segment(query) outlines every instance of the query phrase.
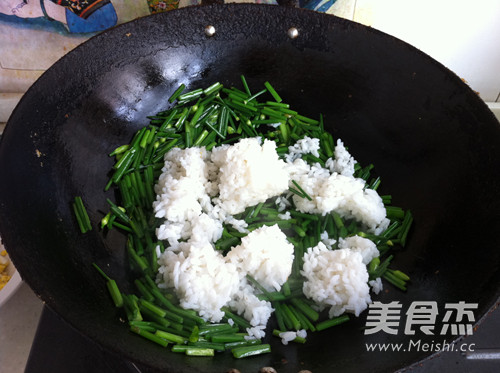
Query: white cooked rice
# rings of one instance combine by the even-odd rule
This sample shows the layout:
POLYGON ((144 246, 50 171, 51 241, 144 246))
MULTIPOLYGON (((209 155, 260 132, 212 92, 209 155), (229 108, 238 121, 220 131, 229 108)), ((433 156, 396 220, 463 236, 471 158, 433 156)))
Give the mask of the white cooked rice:
MULTIPOLYGON (((217 322, 224 317, 220 307, 227 306, 250 321, 249 338, 260 338, 264 336, 267 322, 273 311, 270 303, 257 298, 255 289, 244 276, 250 275, 269 291, 279 290, 291 273, 294 249, 278 226, 265 226, 249 233, 246 222, 232 216, 274 196, 282 219, 291 218, 287 209, 293 200, 300 212, 323 214, 335 211, 345 218, 356 218, 375 234, 386 228, 388 223, 382 201, 375 191, 364 189, 364 181, 353 177, 355 161, 339 140, 335 149, 335 158, 328 160, 325 168, 317 164, 310 166, 299 156, 308 153, 318 156, 319 139, 304 138, 290 148, 286 163, 279 159, 275 142, 253 138, 240 140, 235 146, 223 145, 208 152, 203 148, 172 149, 165 156, 165 165, 155 189, 158 198, 153 205, 156 217, 166 219, 157 230, 157 238, 168 241, 169 246, 163 254, 157 249, 160 264, 158 280, 160 288, 173 288, 183 307, 196 310, 206 320, 217 322), (213 245, 222 235, 224 223, 248 235, 241 240, 241 244, 231 249, 225 257, 215 250, 213 245), (312 201, 298 197, 287 190, 293 179, 312 197, 312 201)), ((306 251, 302 273, 305 277, 304 294, 318 304, 320 308, 330 308, 330 317, 346 312, 358 315, 370 301, 366 263, 379 253, 372 241, 359 237, 354 237, 338 240, 339 250, 330 250, 336 241, 323 232, 320 244, 306 251)), ((374 291, 382 289, 378 279, 369 283, 374 291)))
POLYGON ((184 242, 178 245, 178 252, 168 249, 159 258, 161 281, 165 283, 166 287, 174 290, 183 308, 196 310, 205 319, 214 322, 220 321, 225 314, 220 309, 229 302, 238 289, 239 281, 239 275, 234 265, 227 263, 222 255, 214 249, 208 242, 204 244, 184 242))
POLYGON ((297 336, 297 337, 306 338, 307 336, 307 331, 305 329, 301 329, 296 332, 297 336))
POLYGON ((334 154, 334 158, 328 159, 326 165, 332 173, 335 172, 342 175, 352 177, 355 171, 355 165, 357 162, 346 149, 341 139, 338 139, 335 147, 334 154))
POLYGON ((265 140, 262 145, 259 139, 243 139, 234 146, 222 146, 209 152, 202 148, 173 149, 165 155, 165 165, 156 187, 157 199, 154 205, 156 216, 166 220, 157 230, 157 238, 169 241, 169 248, 159 256, 159 286, 174 289, 182 307, 196 310, 200 316, 213 322, 219 322, 223 316, 221 307, 228 305, 249 320, 252 326, 248 332, 250 336, 259 338, 263 335, 266 324, 273 310, 269 302, 259 300, 254 294, 255 289, 247 283, 245 276, 249 274, 265 287, 274 290, 280 289, 290 274, 293 260, 293 246, 287 240, 285 235, 277 226, 263 227, 248 233, 246 221, 234 219, 233 214, 244 211, 247 206, 266 201, 269 197, 280 194, 288 188, 288 175, 283 161, 279 160, 274 142, 265 140), (224 222, 238 230, 249 234, 242 239, 241 245, 233 248, 225 258, 212 246, 222 235, 224 222))
POLYGON ((219 194, 216 200, 228 214, 236 214, 243 212, 245 208, 265 201, 269 198, 278 195, 287 190, 289 177, 283 161, 279 159, 276 149, 276 142, 265 139, 262 146, 257 138, 247 138, 241 140, 233 146, 220 146, 212 151, 211 160, 219 170, 217 181, 219 188, 219 194))
POLYGON ((271 226, 264 226, 255 230, 241 239, 241 244, 232 248, 226 255, 226 260, 235 265, 241 275, 250 275, 268 291, 279 291, 282 285, 287 279, 291 272, 294 255, 294 248, 292 244, 288 242, 285 234, 281 231, 277 225, 271 226))
POLYGON ((322 167, 318 164, 312 166, 300 158, 288 164, 290 179, 296 181, 305 192, 310 196, 311 200, 296 195, 292 197, 297 209, 302 212, 324 215, 333 211, 337 212, 340 216, 346 219, 355 219, 360 222, 372 233, 378 234, 388 227, 389 221, 386 217, 386 211, 382 199, 374 189, 365 188, 365 181, 361 179, 330 172, 328 169, 322 167))
POLYGON ((341 249, 349 249, 360 253, 363 259, 363 264, 368 265, 374 258, 379 256, 379 252, 377 248, 375 243, 369 239, 356 235, 348 237, 344 238, 340 238, 338 247, 341 249))
POLYGON ((165 218, 172 222, 183 222, 192 218, 198 215, 202 212, 200 201, 206 194, 205 186, 208 182, 208 170, 205 160, 207 156, 207 151, 203 148, 188 148, 186 149, 174 148, 165 154, 165 165, 155 187, 155 191, 158 197, 153 204, 156 218, 165 218))
POLYGON ((324 231, 320 236, 321 241, 327 248, 331 250, 333 246, 337 241, 334 239, 330 238, 327 231, 324 231))
POLYGON ((271 316, 273 309, 270 302, 264 300, 260 300, 255 294, 254 288, 247 282, 245 278, 242 278, 239 284, 238 290, 234 293, 232 298, 228 303, 229 306, 239 314, 249 321, 250 325, 256 330, 261 326, 265 327, 270 316, 271 316))
POLYGON ((293 331, 288 331, 280 333, 279 334, 280 339, 281 337, 282 343, 282 344, 287 345, 289 342, 294 340, 297 336, 297 332, 293 331))
POLYGON ((379 294, 383 289, 383 284, 380 277, 379 277, 374 280, 370 280, 369 283, 370 286, 372 290, 375 294, 379 294))
POLYGON ((304 154, 311 154, 316 157, 319 157, 320 141, 318 138, 312 138, 305 136, 304 138, 299 140, 293 145, 288 148, 288 152, 285 156, 286 162, 291 163, 300 156, 304 154))
POLYGON ((295 331, 288 331, 282 332, 278 334, 281 339, 282 343, 282 344, 286 345, 291 341, 298 337, 302 338, 306 338, 307 334, 306 330, 302 329, 301 330, 295 331))
POLYGON ((339 316, 345 312, 352 313, 358 316, 364 310, 371 301, 368 284, 368 274, 366 266, 360 253, 349 249, 328 250, 321 241, 317 246, 309 248, 304 255, 304 264, 301 273, 306 279, 303 285, 303 293, 318 305, 320 310, 329 308, 329 317, 339 316))

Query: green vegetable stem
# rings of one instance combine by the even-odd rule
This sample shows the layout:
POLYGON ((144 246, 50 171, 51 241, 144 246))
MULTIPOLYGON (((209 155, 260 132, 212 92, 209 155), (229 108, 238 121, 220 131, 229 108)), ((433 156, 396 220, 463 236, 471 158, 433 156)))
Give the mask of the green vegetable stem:
MULTIPOLYGON (((149 117, 149 123, 135 133, 129 143, 116 146, 107 153, 116 159, 104 191, 114 190, 116 198, 106 198, 109 210, 104 212, 100 225, 103 231, 115 229, 126 236, 125 252, 128 258, 130 273, 133 279, 127 292, 119 289, 117 283, 94 263, 95 268, 105 280, 107 289, 113 303, 126 318, 130 332, 164 347, 171 345, 171 351, 188 355, 209 357, 225 351, 238 359, 271 352, 271 346, 249 336, 252 325, 243 317, 228 307, 223 307, 224 318, 219 324, 208 323, 193 310, 183 309, 175 293, 169 289, 160 288, 157 283, 158 258, 168 247, 168 242, 156 239, 156 229, 161 225, 161 219, 156 218, 152 207, 156 197, 155 186, 162 172, 165 154, 174 148, 204 147, 208 150, 226 144, 231 145, 244 138, 257 137, 275 142, 278 156, 283 160, 288 155, 289 147, 305 137, 320 139, 318 154, 307 153, 296 155, 310 165, 324 165, 335 155, 336 143, 331 133, 325 129, 327 118, 320 115, 318 119, 300 114, 289 104, 285 102, 272 84, 266 80, 262 89, 254 89, 244 76, 240 76, 242 88, 227 87, 218 81, 205 88, 188 89, 183 83, 164 101, 168 108, 149 117)), ((383 232, 375 234, 353 218, 345 217, 334 211, 325 215, 304 213, 296 209, 297 198, 314 200, 296 180, 291 180, 290 187, 282 196, 289 204, 286 209, 286 216, 275 197, 252 206, 234 217, 245 221, 249 232, 264 226, 278 225, 294 248, 294 260, 291 274, 281 289, 269 291, 252 276, 246 276, 247 282, 254 288, 258 299, 272 303, 277 326, 274 336, 286 331, 320 332, 349 321, 349 315, 343 315, 330 319, 315 306, 303 293, 304 278, 301 273, 304 255, 308 249, 323 241, 325 232, 331 241, 357 235, 372 240, 381 254, 367 265, 370 281, 379 278, 405 292, 411 279, 404 272, 390 268, 396 251, 405 247, 410 237, 414 218, 410 211, 394 205, 392 195, 380 195, 390 223, 383 232)), ((249 233, 238 231, 230 225, 225 225, 220 239, 213 245, 223 256, 249 233)), ((379 190, 384 187, 372 164, 365 166, 355 163, 353 176, 365 180, 365 189, 379 190)), ((75 197, 72 206, 80 232, 85 233, 93 228, 81 197, 75 197)), ((298 337, 293 341, 301 344, 306 342, 304 338, 298 337)), ((332 250, 338 249, 337 243, 332 243, 332 250)))

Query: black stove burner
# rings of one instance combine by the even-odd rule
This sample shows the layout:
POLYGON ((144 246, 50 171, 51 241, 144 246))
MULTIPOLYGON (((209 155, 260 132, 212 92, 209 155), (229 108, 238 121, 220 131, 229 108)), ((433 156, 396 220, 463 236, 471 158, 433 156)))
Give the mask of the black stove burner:
MULTIPOLYGON (((26 368, 25 373, 43 373, 47 372, 56 373, 152 373, 150 369, 124 360, 119 357, 104 350, 95 343, 77 332, 50 309, 45 306, 41 316, 26 368)), ((467 358, 460 351, 450 352, 443 352, 408 370, 413 373, 440 372, 467 373, 471 372, 494 373, 500 372, 500 307, 490 312, 490 313, 474 332, 474 334, 461 340, 458 344, 465 343, 470 347, 474 343, 475 354, 467 358)), ((329 373, 327 372, 312 372, 316 373, 329 373)))

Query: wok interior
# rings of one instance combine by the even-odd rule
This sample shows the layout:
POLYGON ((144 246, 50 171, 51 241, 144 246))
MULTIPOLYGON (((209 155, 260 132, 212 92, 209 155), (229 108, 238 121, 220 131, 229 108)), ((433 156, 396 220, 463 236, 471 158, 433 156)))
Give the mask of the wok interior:
POLYGON ((233 367, 249 373, 263 366, 274 366, 279 372, 314 371, 358 371, 364 367, 373 371, 392 371, 427 356, 422 352, 376 354, 365 350, 365 342, 399 342, 409 340, 401 331, 395 336, 379 333, 370 336, 362 334, 366 315, 329 331, 309 335, 307 344, 283 346, 273 338, 271 354, 240 361, 225 353, 210 359, 195 359, 172 353, 129 333, 109 299, 104 283, 90 264, 96 262, 127 291, 128 275, 123 236, 117 232, 103 232, 96 227, 107 209, 106 198, 114 198, 113 192, 103 192, 113 160, 107 156, 115 147, 127 143, 138 128, 148 123, 147 116, 169 107, 168 97, 182 82, 189 88, 205 87, 217 81, 227 85, 240 85, 240 74, 245 75, 251 89, 258 91, 268 79, 288 104, 302 114, 316 117, 322 112, 327 128, 344 142, 361 165, 373 163, 382 180, 380 194, 392 194, 394 204, 412 210, 415 221, 406 250, 397 253, 394 266, 408 273, 412 280, 406 294, 386 284, 386 292, 373 298, 382 302, 401 301, 405 310, 412 301, 465 302, 478 303, 477 317, 484 314, 498 297, 499 273, 499 238, 493 234, 500 228, 497 172, 500 159, 500 133, 498 123, 477 96, 455 75, 419 51, 387 35, 344 20, 297 9, 248 5, 230 5, 184 9, 141 19, 96 36, 57 62, 27 93, 9 120, 0 145, 0 235, 22 277, 47 304, 84 335, 126 358, 168 372, 221 372, 233 367), (76 195, 83 197, 95 228, 89 234, 80 234, 69 204, 76 195), (211 39, 202 32, 207 24, 213 24, 217 32, 211 39), (293 26, 299 29, 299 37, 291 41, 285 31, 293 26))

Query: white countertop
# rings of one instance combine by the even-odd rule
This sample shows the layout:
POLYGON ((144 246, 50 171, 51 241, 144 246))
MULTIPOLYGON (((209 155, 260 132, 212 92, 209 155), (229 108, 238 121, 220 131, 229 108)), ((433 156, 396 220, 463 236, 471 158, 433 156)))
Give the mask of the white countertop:
POLYGON ((39 320, 43 307, 42 302, 24 282, 17 291, 0 309, 0 371, 3 373, 23 373, 26 365, 39 320))

